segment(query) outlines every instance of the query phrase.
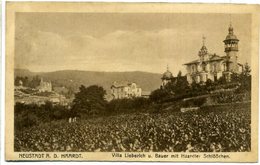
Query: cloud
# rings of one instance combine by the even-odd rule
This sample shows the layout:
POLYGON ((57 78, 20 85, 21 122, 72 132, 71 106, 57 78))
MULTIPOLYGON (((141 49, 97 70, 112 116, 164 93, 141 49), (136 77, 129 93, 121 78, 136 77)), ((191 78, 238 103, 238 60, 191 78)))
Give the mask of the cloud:
POLYGON ((143 31, 125 31, 119 30, 112 32, 100 37, 94 37, 90 35, 71 34, 65 35, 61 35, 53 32, 35 31, 28 33, 19 33, 23 35, 16 37, 16 54, 15 59, 17 66, 21 68, 28 67, 36 71, 45 71, 65 69, 93 70, 100 71, 132 71, 136 70, 154 72, 160 73, 165 71, 166 65, 169 64, 171 70, 175 74, 180 70, 184 71, 182 64, 195 58, 199 49, 201 46, 201 41, 200 39, 203 33, 202 31, 187 31, 183 29, 161 29, 163 30, 143 31), (196 42, 191 38, 197 38, 196 42))

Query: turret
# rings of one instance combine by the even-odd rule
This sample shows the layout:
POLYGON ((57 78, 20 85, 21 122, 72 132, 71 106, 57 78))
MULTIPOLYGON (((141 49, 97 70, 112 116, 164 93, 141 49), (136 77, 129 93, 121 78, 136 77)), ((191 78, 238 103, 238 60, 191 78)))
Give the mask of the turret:
POLYGON ((162 81, 162 87, 166 86, 165 85, 173 80, 173 76, 171 72, 170 73, 169 68, 167 64, 167 69, 165 73, 164 71, 162 78, 161 77, 162 81))
POLYGON ((236 35, 234 35, 234 32, 231 23, 228 29, 228 34, 223 42, 224 42, 225 47, 224 51, 226 52, 227 59, 227 67, 229 70, 227 71, 238 72, 237 56, 238 48, 238 44, 239 40, 238 40, 236 35))
POLYGON ((201 62, 208 59, 208 51, 205 45, 205 41, 206 37, 203 36, 202 39, 202 46, 198 54, 201 62))
POLYGON ((237 38, 235 34, 234 36, 233 28, 231 24, 230 25, 230 26, 228 30, 229 31, 228 35, 227 35, 225 40, 223 41, 225 44, 225 51, 228 55, 229 52, 234 52, 232 51, 237 52, 238 50, 238 44, 239 40, 237 38))

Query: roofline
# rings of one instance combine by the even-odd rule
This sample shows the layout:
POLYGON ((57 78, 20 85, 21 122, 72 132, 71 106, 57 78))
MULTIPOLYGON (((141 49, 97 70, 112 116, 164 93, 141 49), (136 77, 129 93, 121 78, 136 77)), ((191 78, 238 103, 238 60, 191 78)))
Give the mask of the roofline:
MULTIPOLYGON (((225 60, 222 58, 220 59, 215 59, 204 61, 205 62, 218 61, 225 60)), ((182 65, 189 65, 199 63, 201 62, 192 62, 190 63, 186 63, 182 65)))
POLYGON ((200 62, 191 62, 189 63, 182 64, 184 65, 195 64, 200 62))
POLYGON ((129 85, 123 85, 115 86, 114 84, 110 86, 112 87, 109 88, 115 87, 115 88, 128 87, 132 85, 133 83, 136 84, 136 88, 142 88, 140 87, 134 82, 130 83, 127 84, 129 85))
POLYGON ((227 39, 223 40, 224 44, 225 42, 230 40, 239 41, 238 39, 237 39, 227 39))

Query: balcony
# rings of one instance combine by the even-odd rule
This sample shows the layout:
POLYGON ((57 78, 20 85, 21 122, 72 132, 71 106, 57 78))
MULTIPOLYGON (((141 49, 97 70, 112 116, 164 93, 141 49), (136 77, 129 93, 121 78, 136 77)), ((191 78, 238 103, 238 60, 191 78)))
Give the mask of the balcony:
POLYGON ((225 52, 232 51, 238 51, 238 47, 226 47, 225 50, 225 52))

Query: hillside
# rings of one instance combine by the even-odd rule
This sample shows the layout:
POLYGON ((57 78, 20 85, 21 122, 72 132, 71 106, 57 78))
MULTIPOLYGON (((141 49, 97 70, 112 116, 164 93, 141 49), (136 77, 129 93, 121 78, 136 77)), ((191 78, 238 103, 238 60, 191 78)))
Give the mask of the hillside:
POLYGON ((121 81, 125 80, 137 83, 139 87, 141 87, 143 91, 151 91, 156 89, 160 87, 161 81, 161 74, 152 73, 136 71, 132 72, 104 72, 86 71, 70 70, 66 70, 51 72, 32 72, 28 70, 24 69, 15 69, 15 76, 26 76, 30 78, 37 75, 41 77, 46 81, 51 81, 53 84, 53 86, 63 86, 77 90, 80 85, 84 85, 87 86, 96 84, 97 85, 103 86, 107 91, 109 94, 111 84, 115 81, 121 81))

